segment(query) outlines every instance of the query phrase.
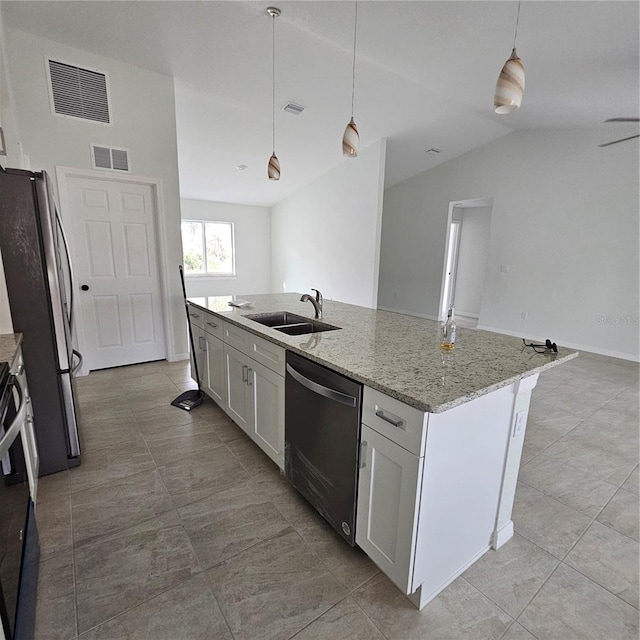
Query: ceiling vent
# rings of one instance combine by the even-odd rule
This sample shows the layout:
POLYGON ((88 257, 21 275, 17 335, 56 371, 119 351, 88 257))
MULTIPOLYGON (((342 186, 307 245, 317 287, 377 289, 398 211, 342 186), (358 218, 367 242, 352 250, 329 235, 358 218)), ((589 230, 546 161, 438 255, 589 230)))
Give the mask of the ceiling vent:
POLYGON ((92 121, 97 123, 111 124, 106 74, 93 70, 86 69, 49 59, 48 64, 48 72, 50 83, 50 91, 53 113, 60 116, 92 121))
POLYGON ((91 149, 92 167, 96 169, 107 169, 121 171, 129 171, 128 150, 113 148, 91 144, 91 149))
POLYGON ((282 110, 288 113, 295 115, 299 115, 307 108, 303 106, 292 102, 287 102, 282 108, 282 110))

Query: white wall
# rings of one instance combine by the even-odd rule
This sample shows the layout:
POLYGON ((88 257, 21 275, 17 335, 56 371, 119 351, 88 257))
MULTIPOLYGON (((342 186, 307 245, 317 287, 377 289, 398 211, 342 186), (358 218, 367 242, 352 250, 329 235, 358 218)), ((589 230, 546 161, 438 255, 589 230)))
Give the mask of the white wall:
POLYGON ((455 309, 457 314, 475 317, 479 317, 481 307, 485 277, 485 270, 489 254, 489 250, 491 215, 491 207, 469 207, 462 210, 462 219, 455 292, 455 309))
MULTIPOLYGON (((56 165, 91 170, 90 142, 129 149, 131 174, 161 180, 164 215, 162 222, 165 240, 165 258, 170 296, 168 325, 170 329, 170 342, 167 346, 169 357, 186 357, 187 349, 184 310, 177 266, 182 260, 180 233, 180 206, 178 177, 174 90, 173 79, 129 65, 14 30, 8 30, 9 59, 19 126, 25 153, 29 155, 33 170, 43 169, 55 176, 56 165), (52 56, 65 62, 100 70, 109 75, 113 127, 51 115, 44 56, 52 56)), ((62 210, 63 219, 69 214, 62 210)))
POLYGON ((377 307, 379 252, 386 141, 381 140, 361 151, 357 158, 347 160, 273 207, 272 212, 272 288, 274 292, 285 291, 309 292, 312 287, 320 290, 328 298, 372 308, 377 307))
MULTIPOLYGON (((2 3, 0 3, 0 125, 3 129, 4 135, 6 156, 0 155, 0 166, 23 168, 19 144, 20 139, 15 114, 15 107, 8 63, 8 55, 6 41, 6 32, 3 20, 2 9, 2 3)), ((0 254, 0 334, 13 332, 11 318, 3 268, 0 254)))
POLYGON ((608 138, 610 132, 589 130, 524 131, 510 134, 390 188, 385 194, 382 235, 379 304, 419 314, 437 317, 443 265, 448 208, 451 201, 493 196, 490 249, 480 325, 534 339, 551 338, 558 343, 631 359, 638 359, 639 252, 638 247, 639 176, 637 140, 602 149, 596 146, 608 138), (500 265, 510 265, 509 273, 500 272, 500 265), (519 317, 524 310, 530 315, 526 322, 519 317))
POLYGON ((3 128, 7 156, 0 155, 0 165, 4 167, 13 167, 22 168, 23 161, 19 143, 20 139, 16 115, 16 110, 10 76, 6 30, 3 20, 2 11, 2 5, 0 2, 0 124, 3 128))
POLYGON ((264 207, 185 199, 181 199, 182 219, 190 219, 229 222, 234 223, 235 253, 235 277, 218 277, 196 276, 186 278, 186 287, 188 296, 198 296, 269 293, 271 289, 271 208, 264 207))

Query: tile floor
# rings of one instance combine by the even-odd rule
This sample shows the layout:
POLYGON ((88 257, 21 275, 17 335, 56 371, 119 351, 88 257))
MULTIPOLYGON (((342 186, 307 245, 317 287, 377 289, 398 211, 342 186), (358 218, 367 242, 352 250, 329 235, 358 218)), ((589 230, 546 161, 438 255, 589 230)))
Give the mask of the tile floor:
POLYGON ((81 467, 40 479, 38 514, 42 549, 36 631, 37 639, 128 640, 263 640, 280 639, 425 640, 638 639, 638 367, 630 363, 586 354, 543 375, 533 397, 514 512, 516 536, 498 552, 490 551, 420 612, 359 551, 349 548, 286 483, 275 466, 211 401, 189 414, 168 405, 169 401, 190 385, 186 363, 154 363, 98 372, 78 380, 83 458, 81 467))

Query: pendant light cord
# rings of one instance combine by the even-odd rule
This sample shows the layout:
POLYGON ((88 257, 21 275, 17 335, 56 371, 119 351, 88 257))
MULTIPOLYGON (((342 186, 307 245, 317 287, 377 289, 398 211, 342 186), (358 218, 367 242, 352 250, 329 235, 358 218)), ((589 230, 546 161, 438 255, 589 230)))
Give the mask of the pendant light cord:
POLYGON ((355 2, 354 37, 353 56, 352 77, 352 96, 351 113, 351 117, 353 120, 354 110, 355 81, 356 54, 357 30, 358 8, 358 4, 357 0, 355 2))
POLYGON ((513 47, 511 48, 515 49, 516 47, 517 32, 518 32, 519 19, 521 4, 521 0, 519 0, 518 3, 517 17, 515 30, 513 47))
POLYGON ((273 153, 275 156, 275 19, 276 15, 274 13, 272 16, 272 141, 273 153))

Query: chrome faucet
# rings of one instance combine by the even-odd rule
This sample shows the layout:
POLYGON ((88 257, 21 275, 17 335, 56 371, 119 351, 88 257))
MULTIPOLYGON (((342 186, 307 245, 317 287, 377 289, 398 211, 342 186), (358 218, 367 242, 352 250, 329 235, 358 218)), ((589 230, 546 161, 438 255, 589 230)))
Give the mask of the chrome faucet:
POLYGON ((315 319, 322 319, 323 297, 320 291, 316 289, 311 289, 317 293, 316 294, 315 298, 308 294, 303 294, 300 299, 301 302, 309 301, 313 304, 315 312, 315 319))

